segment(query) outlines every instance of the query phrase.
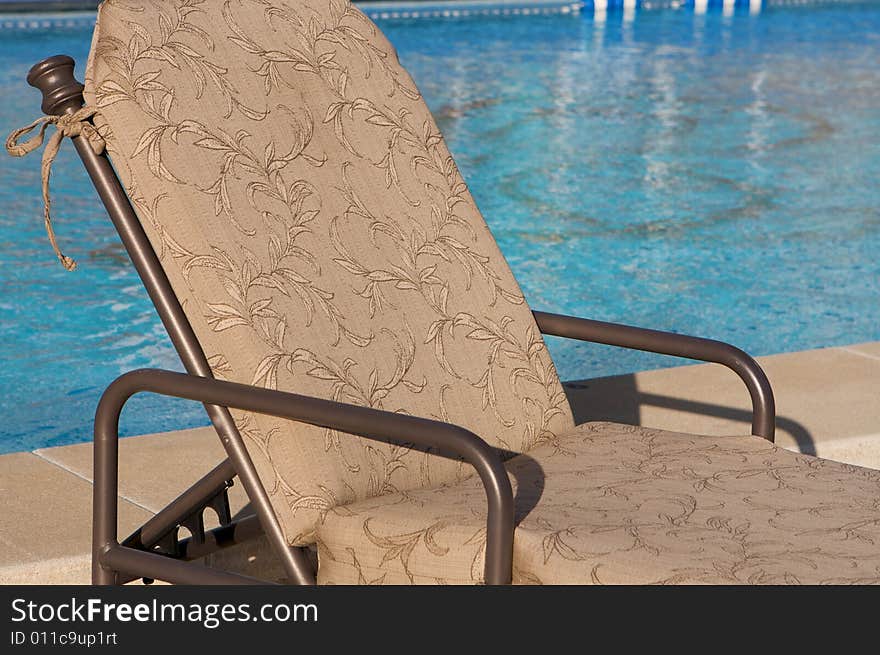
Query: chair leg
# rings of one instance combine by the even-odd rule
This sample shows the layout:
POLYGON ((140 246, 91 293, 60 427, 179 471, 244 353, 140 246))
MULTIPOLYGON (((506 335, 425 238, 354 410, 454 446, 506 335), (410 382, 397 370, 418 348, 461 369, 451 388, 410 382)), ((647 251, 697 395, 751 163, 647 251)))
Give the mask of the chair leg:
POLYGON ((118 545, 117 538, 118 458, 118 435, 114 419, 101 413, 100 406, 95 421, 94 457, 93 518, 92 553, 92 583, 96 585, 117 585, 117 573, 102 562, 103 557, 109 550, 118 545))

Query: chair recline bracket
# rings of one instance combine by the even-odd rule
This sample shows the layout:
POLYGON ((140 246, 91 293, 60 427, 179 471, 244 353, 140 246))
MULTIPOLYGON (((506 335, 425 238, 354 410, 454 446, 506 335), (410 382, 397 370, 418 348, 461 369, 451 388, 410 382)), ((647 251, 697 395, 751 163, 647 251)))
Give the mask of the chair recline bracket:
POLYGON ((187 557, 188 543, 203 547, 206 543, 206 535, 204 513, 209 508, 217 514, 220 529, 232 525, 232 519, 228 494, 228 488, 234 484, 234 480, 228 480, 220 490, 199 506, 183 516, 170 527, 157 535, 146 539, 143 528, 138 529, 122 542, 124 546, 152 552, 179 559, 187 557), (186 528, 192 536, 182 541, 179 537, 180 527, 186 528))

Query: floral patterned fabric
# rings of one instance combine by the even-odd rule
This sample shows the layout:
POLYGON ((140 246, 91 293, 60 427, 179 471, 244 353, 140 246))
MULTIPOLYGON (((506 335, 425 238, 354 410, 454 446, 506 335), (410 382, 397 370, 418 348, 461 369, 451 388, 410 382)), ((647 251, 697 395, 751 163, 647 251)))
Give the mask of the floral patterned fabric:
MULTIPOLYGON (((345 0, 109 0, 101 6, 86 77, 86 101, 99 109, 95 123, 217 377, 456 423, 503 448, 524 452, 572 428, 574 422, 552 363, 527 305, 454 163, 423 100, 386 39, 368 19, 345 0)), ((235 417, 291 545, 312 542, 314 526, 331 507, 370 497, 455 482, 470 472, 460 464, 422 453, 237 411, 235 417)))
MULTIPOLYGON (((507 462, 517 493, 516 582, 874 582, 880 578, 880 474, 783 451, 760 439, 695 437, 608 424, 575 427, 563 391, 534 320, 417 90, 383 35, 345 0, 108 0, 101 7, 86 77, 86 101, 99 110, 94 121, 217 377, 457 423, 504 449, 524 453, 507 462)), ((485 496, 469 467, 423 453, 242 412, 234 414, 290 544, 319 543, 321 583, 476 582, 482 580, 485 496)))
MULTIPOLYGON (((584 424, 554 444, 544 444, 508 462, 511 481, 515 487, 518 525, 514 546, 514 582, 530 584, 668 584, 672 583, 749 584, 880 584, 880 472, 788 452, 758 437, 715 437, 686 435, 607 423, 584 424)), ((457 485, 366 500, 329 512, 319 530, 319 582, 345 584, 472 583, 482 581, 485 543, 485 493, 476 478, 457 485)))

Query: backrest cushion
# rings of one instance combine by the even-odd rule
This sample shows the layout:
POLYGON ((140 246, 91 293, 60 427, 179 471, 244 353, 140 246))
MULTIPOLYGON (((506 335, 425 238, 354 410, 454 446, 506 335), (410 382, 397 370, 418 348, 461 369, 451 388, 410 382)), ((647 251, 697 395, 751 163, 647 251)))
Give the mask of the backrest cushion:
MULTIPOLYGON (((101 5, 86 77, 86 99, 100 110, 96 123, 106 136, 110 155, 217 377, 456 423, 503 448, 523 452, 574 424, 560 384, 528 306, 463 181, 422 98, 385 37, 361 12, 344 0, 117 0, 101 5)), ((331 508, 364 497, 455 481, 472 471, 455 461, 276 419, 233 412, 291 544, 309 543, 315 523, 331 508)))

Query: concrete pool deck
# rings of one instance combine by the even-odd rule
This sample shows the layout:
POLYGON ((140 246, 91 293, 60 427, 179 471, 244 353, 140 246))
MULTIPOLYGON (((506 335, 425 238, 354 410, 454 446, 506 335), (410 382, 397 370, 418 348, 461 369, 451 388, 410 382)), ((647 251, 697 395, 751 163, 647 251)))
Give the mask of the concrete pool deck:
MULTIPOLYGON (((0 584, 86 584, 89 580, 90 559, 92 456, 91 442, 0 456, 0 491, 3 507, 0 518, 0 584)), ((773 385, 777 403, 777 443, 786 448, 880 470, 880 342, 758 357, 773 385)), ((749 433, 750 414, 748 397, 738 377, 721 366, 702 364, 566 383, 577 421, 610 420, 672 430, 715 435, 749 433)), ((223 458, 222 448, 210 427, 123 439, 120 446, 120 536, 125 536, 223 458)), ((280 574, 264 542, 258 540, 212 556, 225 567, 276 578, 280 574)), ((239 484, 229 491, 234 513, 242 511, 246 500, 239 484)))

